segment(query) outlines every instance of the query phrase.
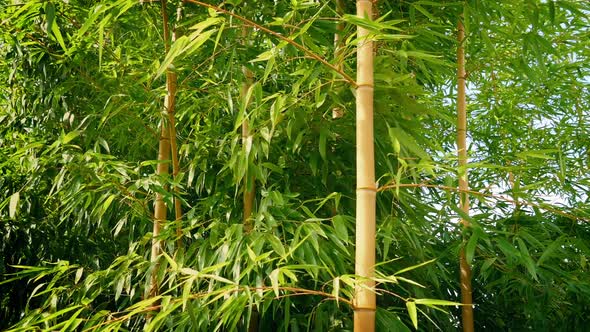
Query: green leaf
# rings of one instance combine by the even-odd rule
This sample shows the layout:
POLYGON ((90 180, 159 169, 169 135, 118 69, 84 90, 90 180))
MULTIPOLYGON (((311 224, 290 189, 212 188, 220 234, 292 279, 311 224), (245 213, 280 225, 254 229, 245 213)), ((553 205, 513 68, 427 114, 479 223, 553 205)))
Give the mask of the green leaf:
POLYGON ((548 153, 554 153, 559 151, 557 150, 528 150, 530 151, 525 151, 517 154, 518 158, 526 159, 527 157, 534 158, 549 160, 556 159, 552 156, 548 155, 548 153))
POLYGON ((320 130, 319 145, 319 151, 322 158, 325 162, 327 160, 326 156, 326 152, 327 138, 329 134, 328 130, 324 127, 323 126, 320 130))
POLYGON ((534 262, 531 257, 527 247, 523 240, 519 237, 517 237, 518 246, 521 253, 521 259, 525 262, 523 262, 526 268, 529 273, 533 278, 533 279, 537 280, 537 277, 536 266, 534 262))
POLYGON ((102 209, 103 212, 107 210, 111 204, 113 200, 118 196, 114 195, 109 195, 105 200, 103 204, 102 209))
POLYGON ((553 0, 549 0, 551 1, 548 1, 549 10, 549 14, 550 22, 553 24, 555 24, 555 14, 556 12, 555 3, 553 0))
POLYGON ((406 305, 408 312, 410 318, 415 329, 418 329, 418 321, 417 312, 416 303, 412 301, 406 301, 406 305))
POLYGON ((16 215, 18 205, 20 197, 20 193, 18 192, 16 192, 11 195, 9 205, 9 217, 12 219, 14 219, 16 215))
POLYGON ((340 283, 340 277, 339 279, 338 277, 333 280, 333 286, 332 295, 335 297, 337 305, 339 304, 340 283))
POLYGON ((377 306, 376 319, 376 331, 385 331, 406 332, 410 332, 410 329, 399 319, 398 315, 383 308, 377 306))
POLYGON ((268 241, 275 252, 281 256, 285 256, 285 250, 283 245, 281 242, 275 235, 269 234, 267 238, 268 241))
POLYGON ((123 277, 120 277, 118 281, 117 282, 115 289, 115 300, 116 302, 119 298, 122 292, 125 280, 123 277))
POLYGON ((428 261, 415 265, 402 269, 394 273, 394 275, 396 275, 404 273, 415 269, 426 265, 431 263, 435 261, 437 259, 433 259, 428 261))
POLYGON ((413 7, 420 12, 430 20, 433 21, 438 21, 437 18, 436 18, 424 8, 421 6, 417 4, 414 4, 413 7))
POLYGON ((171 46, 169 51, 156 73, 156 78, 160 77, 165 71, 173 69, 172 64, 177 57, 190 55, 197 51, 205 42, 209 40, 216 30, 212 29, 203 32, 203 30, 213 25, 216 25, 224 20, 221 18, 216 17, 214 18, 210 18, 193 26, 191 29, 196 30, 187 36, 183 36, 174 41, 174 42, 171 46))
POLYGON ((482 273, 489 269, 491 266, 497 259, 496 257, 492 257, 494 258, 489 258, 485 260, 486 261, 482 264, 481 271, 480 269, 481 273, 482 273))
POLYGON ((507 258, 508 257, 518 257, 519 255, 518 251, 516 251, 513 245, 509 243, 506 239, 499 237, 500 238, 496 238, 496 241, 498 246, 507 258))
POLYGON ((479 237, 479 235, 477 232, 473 232, 466 246, 465 247, 465 252, 467 263, 471 266, 472 262, 479 237))
POLYGON ((460 306, 463 304, 456 302, 451 301, 436 299, 416 299, 413 301, 417 304, 439 306, 460 306))
POLYGON ((51 2, 47 2, 45 6, 46 19, 47 23, 46 28, 47 34, 50 35, 50 33, 53 29, 54 22, 55 18, 55 7, 53 3, 51 2))
POLYGON ((63 144, 67 144, 71 141, 77 137, 81 134, 81 132, 77 130, 70 132, 67 134, 62 138, 62 142, 63 144))
POLYGON ((58 25, 57 24, 53 24, 52 26, 52 30, 53 34, 63 50, 67 52, 68 50, 58 25))
POLYGON ((182 296, 182 306, 183 310, 185 310, 189 301, 189 299, 191 295, 192 286, 195 280, 196 280, 196 276, 194 276, 189 278, 184 282, 182 296))
POLYGON ((80 280, 83 274, 84 269, 85 268, 81 267, 79 268, 78 268, 75 275, 74 284, 77 284, 80 280))
POLYGON ((539 258, 536 263, 537 266, 541 266, 547 259, 551 257, 551 256, 555 251, 559 249, 562 244, 563 240, 563 236, 554 241, 548 246, 547 247, 539 258))
POLYGON ((349 240, 348 235, 348 231, 345 218, 341 215, 337 215, 332 218, 332 220, 335 232, 338 238, 346 243, 349 240))
POLYGON ((270 278, 272 288, 275 293, 276 297, 278 297, 280 296, 279 291, 279 275, 280 271, 278 267, 277 269, 274 269, 269 275, 269 280, 270 278))
POLYGON ((404 131, 401 127, 388 127, 388 131, 390 136, 391 141, 397 140, 400 144, 400 145, 420 158, 425 159, 430 159, 427 153, 420 147, 415 139, 404 131))
POLYGON ((423 288, 425 288, 427 287, 423 285, 410 279, 404 277, 398 276, 397 276, 394 278, 400 281, 403 281, 410 284, 423 288))
POLYGON ((105 34, 104 30, 106 25, 110 20, 112 16, 109 12, 101 21, 99 24, 98 31, 98 35, 99 41, 98 39, 99 59, 99 70, 102 66, 102 61, 104 46, 104 40, 105 34))
POLYGON ((465 2, 461 5, 463 5, 463 23, 465 32, 465 36, 469 36, 471 31, 470 26, 471 9, 468 2, 465 2))

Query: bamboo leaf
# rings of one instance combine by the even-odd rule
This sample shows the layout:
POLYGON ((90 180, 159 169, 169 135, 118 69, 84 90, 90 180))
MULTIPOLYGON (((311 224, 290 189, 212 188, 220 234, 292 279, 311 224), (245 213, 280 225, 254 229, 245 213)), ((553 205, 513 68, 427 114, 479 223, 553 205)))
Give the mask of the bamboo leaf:
MULTIPOLYGON (((182 307, 184 311, 187 307, 187 304, 189 300, 191 293, 192 286, 195 280, 196 280, 196 276, 194 276, 189 278, 184 282, 182 296, 182 307)), ((191 308, 188 309, 191 310, 191 308)))
POLYGON ((175 271, 179 269, 179 267, 175 260, 171 257, 164 251, 162 251, 162 255, 163 255, 170 265, 172 269, 173 270, 175 271))
POLYGON ((85 268, 81 267, 79 268, 78 268, 75 275, 74 284, 77 284, 80 280, 83 274, 84 269, 85 268))
POLYGON ((376 314, 376 331, 387 331, 406 332, 410 332, 410 330, 400 319, 397 314, 393 313, 388 310, 378 307, 376 314))
POLYGON ((333 287, 332 294, 335 298, 336 300, 337 306, 339 305, 339 301, 340 283, 340 277, 339 279, 338 277, 333 280, 333 287))
POLYGON ((479 234, 477 232, 473 232, 466 246, 465 247, 465 251, 466 259, 468 264, 471 266, 474 255, 475 250, 477 246, 477 242, 479 238, 479 234))
POLYGON ((325 127, 322 127, 320 130, 319 147, 319 151, 322 158, 325 162, 327 160, 326 155, 326 151, 327 137, 329 134, 329 133, 325 127))
POLYGON ((418 321, 417 312, 416 303, 412 301, 406 301, 406 305, 410 319, 415 329, 418 329, 418 321))
POLYGON ((210 18, 209 19, 192 27, 197 30, 188 35, 182 36, 176 40, 171 46, 169 51, 164 60, 157 71, 155 75, 156 78, 160 77, 166 70, 172 70, 173 68, 172 64, 177 57, 190 55, 197 51, 205 42, 209 40, 211 36, 215 33, 215 29, 208 30, 203 32, 203 29, 207 28, 222 21, 220 18, 210 18))
POLYGON ((119 298, 122 292, 124 284, 125 281, 123 277, 122 278, 121 276, 117 282, 115 289, 115 300, 116 302, 119 298))
POLYGON ((67 144, 77 137, 81 134, 81 132, 77 130, 70 132, 67 134, 62 138, 62 142, 63 144, 67 144))
POLYGON ((521 252, 521 258, 524 262, 524 264, 526 268, 529 273, 533 278, 533 279, 537 280, 537 274, 535 262, 532 259, 529 252, 527 247, 523 240, 519 237, 518 236, 517 240, 520 252, 521 252))
POLYGON ((401 274, 415 269, 426 265, 434 262, 437 259, 433 259, 416 265, 405 268, 400 270, 393 274, 396 276, 399 274, 401 274))
POLYGON ((278 267, 277 269, 275 269, 269 274, 269 278, 271 282, 271 285, 275 294, 276 297, 279 297, 279 275, 280 271, 278 267))
POLYGON ((463 304, 456 302, 451 301, 436 299, 416 299, 413 301, 417 304, 430 305, 437 306, 435 305, 442 306, 460 306, 463 304))
POLYGON ((404 277, 398 276, 396 276, 395 279, 406 282, 407 283, 423 288, 425 288, 427 287, 423 285, 410 279, 404 277))
POLYGON ((67 52, 68 50, 58 25, 58 24, 53 23, 55 24, 52 24, 52 30, 53 34, 63 50, 67 52))
POLYGON ((18 192, 16 192, 11 195, 9 205, 9 217, 12 219, 14 219, 16 215, 17 211, 18 204, 20 199, 20 193, 18 192))
POLYGON ((332 218, 332 220, 335 232, 338 238, 346 243, 349 239, 348 238, 348 231, 345 218, 341 215, 337 215, 332 218))
POLYGON ((541 266, 561 245, 563 240, 563 236, 554 241, 544 250, 542 254, 539 258, 536 263, 537 266, 541 266))
POLYGON ((53 29, 54 22, 55 18, 55 7, 53 3, 51 2, 47 2, 45 6, 46 19, 47 23, 46 28, 47 34, 50 35, 50 33, 53 29))

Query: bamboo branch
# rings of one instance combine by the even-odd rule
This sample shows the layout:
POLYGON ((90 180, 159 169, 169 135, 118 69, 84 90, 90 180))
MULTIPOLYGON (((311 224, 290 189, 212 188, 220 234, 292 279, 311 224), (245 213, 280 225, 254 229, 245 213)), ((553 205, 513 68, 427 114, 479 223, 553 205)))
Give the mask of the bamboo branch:
POLYGON ((313 52, 293 40, 265 27, 254 22, 244 17, 238 15, 222 8, 214 5, 209 4, 196 0, 186 0, 186 1, 202 6, 213 9, 217 11, 233 17, 247 24, 248 25, 267 33, 283 41, 284 41, 302 51, 307 55, 323 64, 337 73, 343 77, 347 82, 355 87, 357 86, 357 83, 348 75, 343 71, 337 68, 337 67, 313 52))
POLYGON ((403 184, 392 183, 379 187, 378 192, 391 189, 402 188, 432 188, 452 192, 468 194, 470 195, 490 198, 516 205, 523 205, 541 209, 551 213, 565 217, 572 220, 580 220, 590 222, 590 218, 579 216, 535 203, 521 200, 512 199, 499 195, 482 193, 482 192, 471 190, 462 190, 455 187, 423 183, 409 183, 403 184))
MULTIPOLYGON (((116 312, 112 312, 108 315, 109 319, 100 323, 95 324, 84 330, 84 332, 96 330, 111 323, 125 321, 130 319, 137 314, 142 314, 147 312, 160 310, 162 304, 154 304, 141 309, 136 308, 123 310, 116 312), (114 316, 118 314, 124 314, 120 316, 114 316)), ((291 294, 286 294, 274 297, 277 299, 294 296, 302 296, 306 295, 313 296, 321 296, 328 300, 330 300, 344 303, 351 307, 354 307, 352 301, 334 294, 308 289, 284 286, 286 287, 278 287, 279 290, 287 292, 291 292, 291 294)), ((274 292, 275 288, 271 286, 254 287, 242 286, 226 290, 222 292, 233 293, 246 291, 251 292, 255 292, 259 290, 269 292, 274 292)), ((209 291, 205 291, 189 295, 188 299, 193 300, 207 297, 213 294, 209 291)), ((172 304, 184 301, 182 298, 177 298, 170 301, 172 304)))

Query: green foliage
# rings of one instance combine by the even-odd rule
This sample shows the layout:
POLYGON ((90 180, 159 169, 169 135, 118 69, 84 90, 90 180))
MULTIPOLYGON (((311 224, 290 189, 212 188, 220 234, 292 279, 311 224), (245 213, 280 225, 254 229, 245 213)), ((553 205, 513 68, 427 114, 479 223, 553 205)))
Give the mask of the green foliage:
POLYGON ((376 173, 381 186, 377 202, 377 327, 379 331, 454 330, 458 325, 458 252, 463 245, 472 265, 477 330, 583 330, 589 305, 588 152, 588 3, 573 1, 416 1, 379 3, 380 19, 374 22, 349 15, 339 18, 331 1, 226 1, 224 7, 232 16, 188 2, 170 1, 167 14, 180 36, 165 55, 160 4, 130 1, 0 1, 0 258, 0 327, 9 331, 46 330, 244 330, 255 320, 260 330, 352 331, 352 299, 357 280, 354 274, 354 143, 354 88, 345 76, 354 77, 355 24, 369 28, 376 39, 375 101, 376 173), (456 167, 455 135, 455 26, 462 13, 467 33, 470 154, 471 217, 457 210, 456 167), (159 123, 167 120, 163 107, 166 69, 174 70, 179 76, 176 117, 181 173, 176 177, 155 175, 159 123), (167 222, 160 236, 166 243, 158 265, 149 261, 153 217, 152 200, 160 192, 170 208, 174 197, 181 199, 185 213, 181 221, 184 248, 176 248, 175 223, 167 222), (241 192, 256 178, 255 230, 243 232, 241 192), (338 21, 345 22, 342 74, 319 60, 334 64, 334 37, 338 21), (240 93, 244 66, 253 72, 254 82, 245 99, 240 93), (253 135, 243 148, 239 127, 247 118, 253 135), (145 296, 151 274, 158 276, 159 296, 145 296), (458 217, 468 218, 474 226, 462 232, 456 225, 458 217), (257 25, 242 36, 243 17, 257 25), (344 109, 343 118, 331 119, 334 107, 344 109), (182 7, 182 18, 176 20, 176 7, 182 7))

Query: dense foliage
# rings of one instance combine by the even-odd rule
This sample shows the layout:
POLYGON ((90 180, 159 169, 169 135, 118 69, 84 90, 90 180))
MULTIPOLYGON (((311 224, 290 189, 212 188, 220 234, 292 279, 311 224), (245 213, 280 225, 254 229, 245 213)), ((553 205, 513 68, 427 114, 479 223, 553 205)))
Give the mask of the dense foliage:
POLYGON ((379 191, 377 197, 377 327, 379 331, 420 329, 450 331, 460 327, 459 309, 446 301, 459 301, 458 255, 462 246, 472 266, 476 330, 583 330, 590 311, 590 208, 588 200, 590 67, 590 4, 583 1, 375 1, 376 20, 355 17, 353 4, 346 1, 343 16, 331 0, 299 1, 227 0, 214 9, 195 1, 170 1, 165 9, 177 37, 166 54, 161 3, 130 0, 90 1, 0 0, 0 317, 0 328, 12 331, 61 330, 286 330, 352 331, 352 301, 354 289, 355 157, 354 88, 356 25, 370 28, 375 42, 375 157, 379 191), (463 19, 469 37, 466 41, 470 155, 469 175, 472 212, 468 217, 457 208, 457 175, 467 171, 456 166, 456 24, 463 19), (167 69, 179 75, 175 118, 181 170, 177 177, 156 175, 160 123, 169 121, 163 108, 167 69), (154 196, 162 193, 171 213, 160 237, 166 244, 158 264, 150 261, 154 196), (245 232, 242 223, 242 192, 251 186, 255 178, 254 231, 245 232), (172 199, 182 200, 184 218, 174 223, 172 199), (159 295, 151 298, 147 292, 152 273, 158 275, 159 295), (253 134, 243 142, 240 127, 246 118, 253 134), (253 84, 242 94, 246 67, 253 75, 253 84), (473 226, 462 231, 457 219, 467 218, 473 226), (344 110, 341 118, 332 118, 333 109, 344 110), (334 43, 335 33, 343 40, 338 51, 334 43), (179 244, 175 229, 179 223, 183 233, 179 244))

